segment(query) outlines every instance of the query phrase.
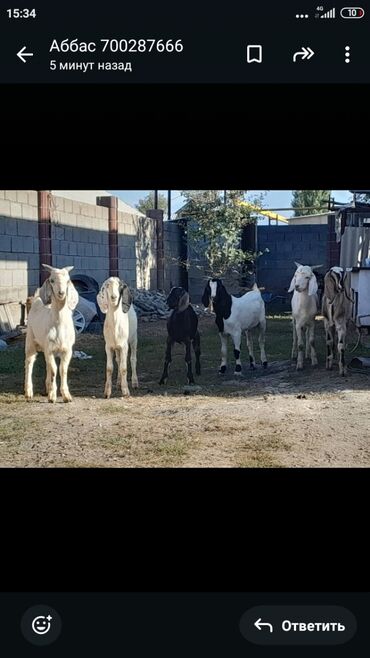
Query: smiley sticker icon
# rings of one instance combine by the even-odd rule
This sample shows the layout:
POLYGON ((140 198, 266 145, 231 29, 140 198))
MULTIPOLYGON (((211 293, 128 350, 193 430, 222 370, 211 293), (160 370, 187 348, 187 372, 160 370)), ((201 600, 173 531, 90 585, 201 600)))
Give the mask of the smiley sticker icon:
POLYGON ((49 632, 51 628, 51 624, 52 616, 50 615, 46 616, 40 615, 33 619, 32 624, 32 630, 39 635, 44 635, 49 632))
POLYGON ((37 646, 44 646, 53 643, 59 636, 61 632, 62 624, 60 616, 55 609, 47 605, 37 605, 29 608, 23 615, 21 621, 21 628, 24 638, 29 642, 37 646))

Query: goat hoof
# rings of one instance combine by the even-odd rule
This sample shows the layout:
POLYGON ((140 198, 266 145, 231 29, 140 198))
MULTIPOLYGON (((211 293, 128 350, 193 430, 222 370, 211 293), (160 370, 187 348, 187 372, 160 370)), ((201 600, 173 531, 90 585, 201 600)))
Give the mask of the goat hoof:
POLYGON ((54 404, 56 403, 56 399, 54 398, 50 398, 49 397, 48 402, 54 404))
POLYGON ((226 370, 226 366, 224 365, 222 366, 221 366, 218 372, 220 374, 225 374, 226 370))
POLYGON ((139 388, 139 383, 136 379, 136 381, 133 381, 131 382, 132 388, 137 389, 139 388))
POLYGON ((165 385, 167 383, 167 379, 163 379, 163 378, 159 381, 159 385, 165 385))
POLYGON ((70 394, 69 396, 65 396, 63 397, 63 401, 64 403, 68 403, 72 402, 72 397, 70 394))
POLYGON ((251 363, 250 365, 250 369, 252 370, 256 370, 256 367, 254 363, 251 363))
POLYGON ((265 360, 262 364, 262 365, 265 370, 268 366, 268 362, 266 361, 265 360))

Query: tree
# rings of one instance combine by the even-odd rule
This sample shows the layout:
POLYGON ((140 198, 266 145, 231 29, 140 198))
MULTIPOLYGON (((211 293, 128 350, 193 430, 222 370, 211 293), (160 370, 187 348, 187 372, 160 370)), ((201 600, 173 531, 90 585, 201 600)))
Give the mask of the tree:
POLYGON ((244 201, 246 191, 238 190, 220 191, 215 190, 190 191, 181 191, 186 200, 186 216, 194 219, 187 223, 188 238, 194 251, 202 260, 206 259, 208 267, 208 273, 212 276, 220 276, 225 274, 228 270, 241 271, 245 265, 255 258, 255 254, 241 250, 241 241, 243 229, 248 223, 255 222, 257 218, 252 204, 261 206, 262 197, 258 197, 244 206, 239 202, 244 201))
MULTIPOLYGON (((146 214, 149 209, 154 209, 155 205, 154 200, 154 191, 150 191, 148 195, 138 201, 136 208, 142 213, 146 214)), ((158 208, 162 210, 166 213, 168 208, 167 199, 165 195, 158 193, 158 208)))
POLYGON ((292 197, 292 208, 295 209, 295 216, 311 215, 312 214, 323 212, 328 209, 328 202, 331 192, 328 190, 294 190, 292 197))

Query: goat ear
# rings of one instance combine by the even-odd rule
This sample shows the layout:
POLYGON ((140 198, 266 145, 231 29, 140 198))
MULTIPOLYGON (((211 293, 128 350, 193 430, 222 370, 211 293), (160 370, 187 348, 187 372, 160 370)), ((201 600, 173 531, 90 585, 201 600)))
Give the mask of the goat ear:
POLYGON ((74 310, 77 305, 79 300, 79 296, 77 291, 75 287, 71 281, 68 282, 67 293, 67 300, 68 306, 70 310, 74 310))
POLYGON ((49 279, 46 279, 43 284, 39 290, 39 296, 41 299, 44 305, 49 305, 51 302, 51 296, 52 292, 51 285, 49 281, 49 279))
POLYGON ((189 293, 188 292, 184 290, 179 300, 178 307, 178 312, 180 312, 180 313, 184 311, 188 308, 190 299, 189 297, 189 293))
POLYGON ((42 264, 42 267, 46 270, 50 272, 51 272, 56 268, 54 268, 51 266, 47 264, 42 264))
POLYGON ((133 299, 132 295, 127 284, 121 281, 120 284, 120 291, 122 307, 124 313, 128 312, 132 303, 133 299))
POLYGON ((205 288, 202 298, 202 303, 206 309, 207 307, 208 309, 210 302, 211 291, 210 287, 209 282, 208 282, 205 288))
POLYGON ((299 263, 295 261, 294 262, 297 268, 302 267, 302 264, 299 263))
POLYGON ((290 288, 289 286, 288 292, 292 292, 294 290, 295 284, 295 275, 294 275, 290 283, 290 288))
POLYGON ((330 271, 325 275, 324 282, 324 293, 329 302, 333 302, 337 291, 337 283, 336 279, 332 274, 330 271))
POLYGON ((72 271, 74 268, 74 266, 66 266, 64 269, 68 272, 72 271))
POLYGON ((309 296, 315 295, 316 294, 318 290, 318 286, 316 276, 313 274, 309 281, 308 292, 309 296))
POLYGON ((106 314, 108 310, 108 306, 107 291, 106 289, 107 279, 102 285, 99 292, 97 296, 97 302, 100 309, 103 314, 106 314))

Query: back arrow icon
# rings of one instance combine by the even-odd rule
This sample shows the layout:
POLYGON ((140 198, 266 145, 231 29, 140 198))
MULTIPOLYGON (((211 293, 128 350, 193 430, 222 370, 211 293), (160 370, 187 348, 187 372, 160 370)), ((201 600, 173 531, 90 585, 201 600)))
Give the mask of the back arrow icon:
POLYGON ((266 622, 262 622, 261 618, 259 618, 254 624, 255 627, 260 631, 261 631, 263 626, 268 626, 271 633, 273 632, 273 628, 272 624, 266 622))
POLYGON ((314 54, 314 52, 311 48, 307 47, 302 47, 302 50, 295 53, 293 57, 293 62, 296 62, 297 57, 302 57, 302 60, 306 59, 310 59, 314 54))
POLYGON ((17 53, 17 57, 25 64, 27 60, 23 58, 33 56, 33 53, 30 53, 24 52, 26 48, 26 46, 25 46, 17 53))

